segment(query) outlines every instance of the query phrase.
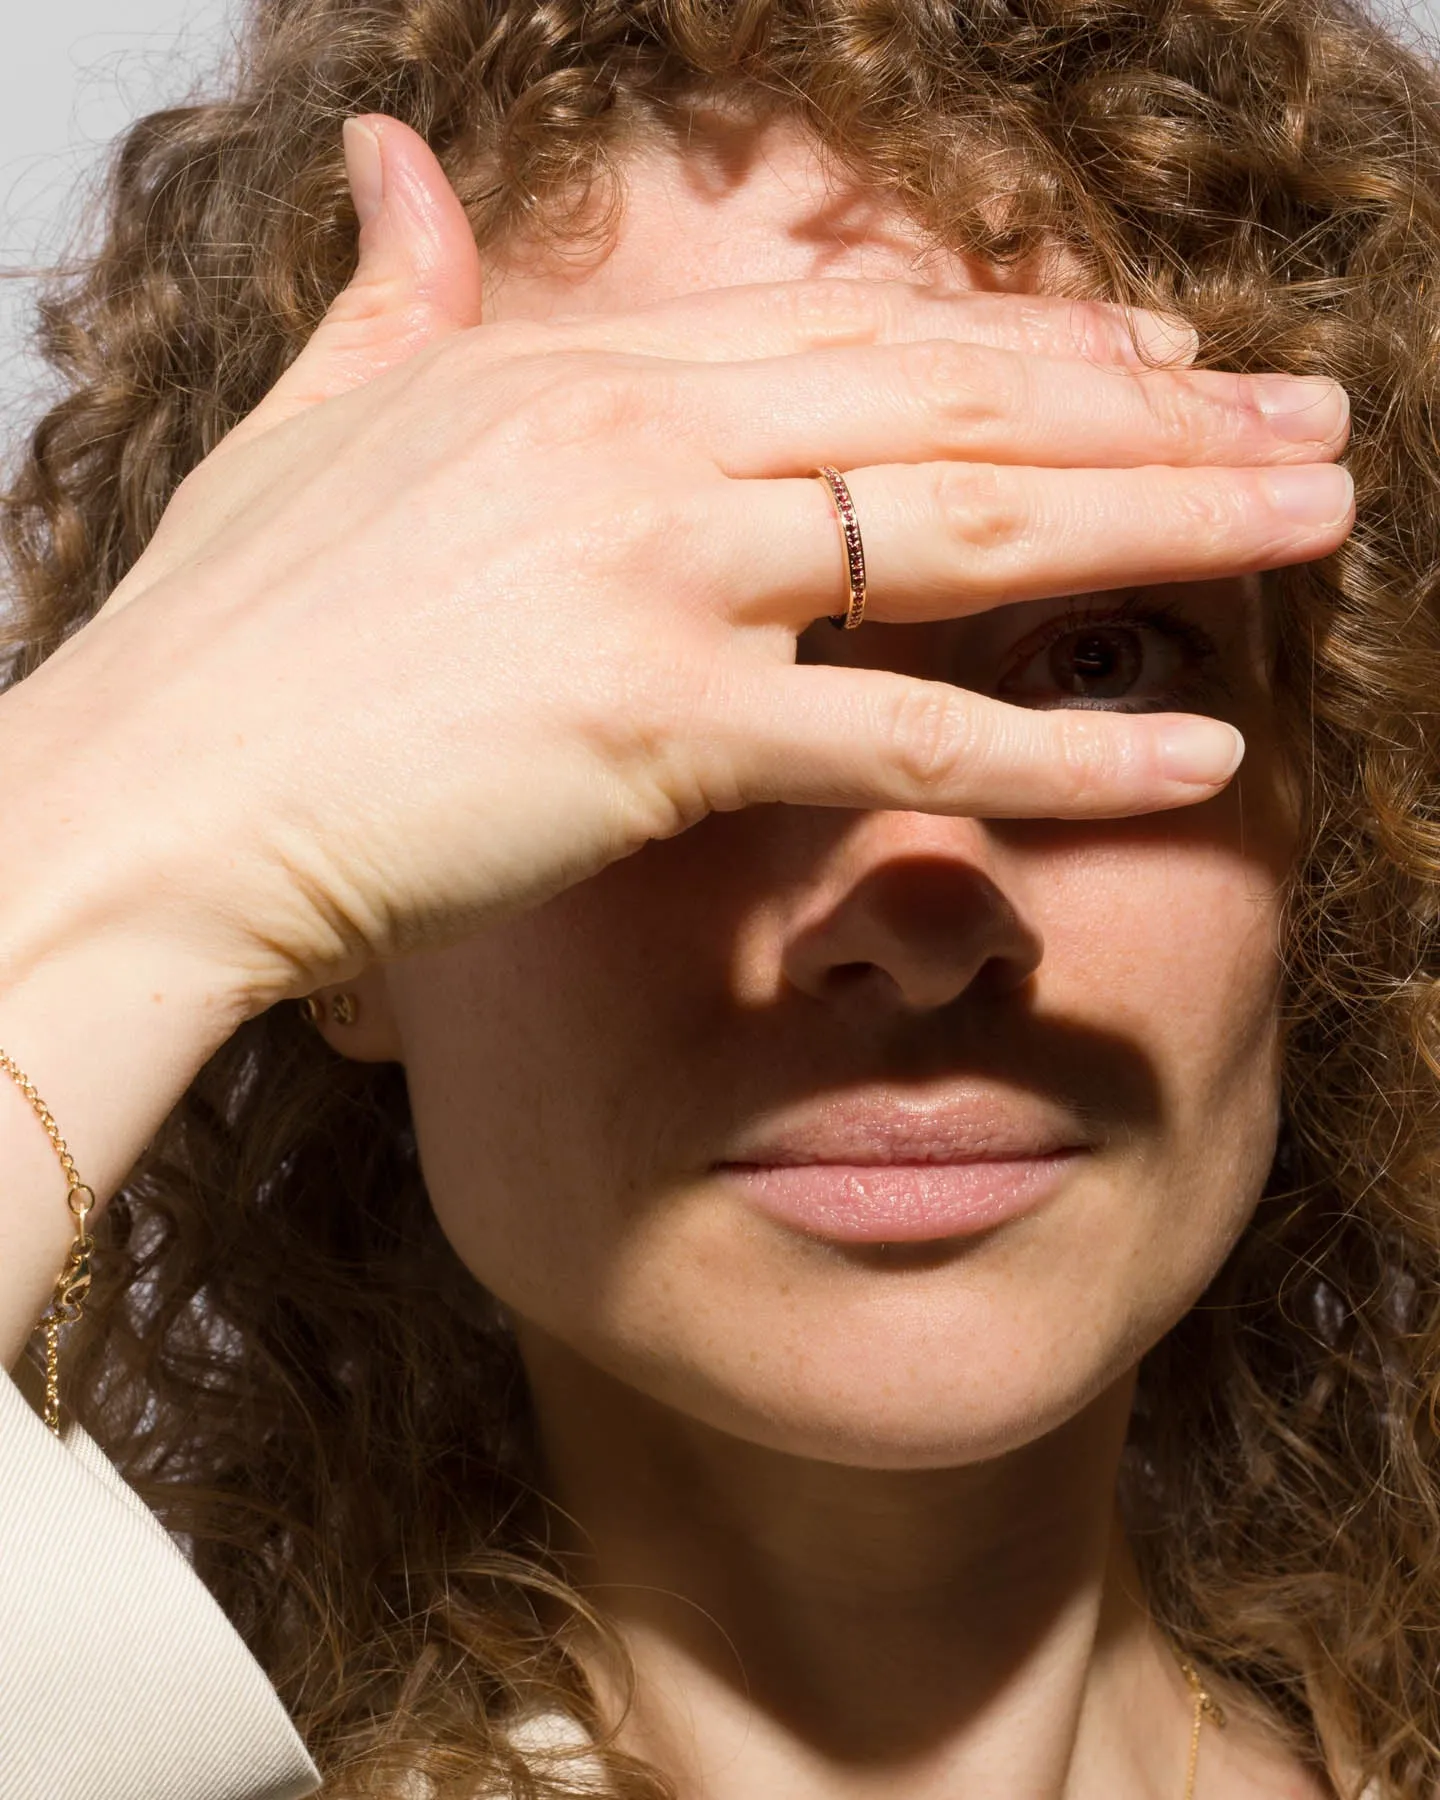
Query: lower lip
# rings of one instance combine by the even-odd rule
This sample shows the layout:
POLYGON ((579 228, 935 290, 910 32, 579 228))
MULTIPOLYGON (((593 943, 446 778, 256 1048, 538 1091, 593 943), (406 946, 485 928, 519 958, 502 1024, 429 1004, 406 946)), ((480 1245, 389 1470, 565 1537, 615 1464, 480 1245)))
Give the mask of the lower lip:
POLYGON ((1029 1212, 1053 1193, 1082 1152, 1067 1150, 1041 1156, 1008 1160, 977 1160, 944 1164, 889 1164, 723 1165, 723 1173, 741 1188, 748 1203, 759 1212, 789 1228, 839 1244, 916 1243, 976 1235, 1029 1212))

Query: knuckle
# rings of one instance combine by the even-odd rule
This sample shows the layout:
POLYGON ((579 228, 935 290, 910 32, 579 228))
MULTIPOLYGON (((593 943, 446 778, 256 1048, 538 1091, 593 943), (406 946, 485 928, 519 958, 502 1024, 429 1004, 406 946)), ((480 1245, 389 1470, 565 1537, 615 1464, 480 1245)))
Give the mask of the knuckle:
POLYGON ((677 602, 685 592, 679 573, 693 563, 700 507, 678 491, 638 483, 619 494, 611 492, 603 497, 600 527, 609 538, 609 564, 629 578, 640 574, 653 580, 658 570, 665 573, 667 591, 677 602))
POLYGON ((1030 518, 1020 483, 999 468, 989 465, 933 465, 933 504, 944 539, 954 554, 965 559, 978 552, 991 554, 1009 549, 1026 539, 1030 518))
POLYGON ((1150 430, 1156 439, 1167 447, 1184 454, 1203 447, 1214 436, 1218 422, 1213 402, 1188 375, 1154 370, 1137 377, 1150 430))
POLYGON ((1150 437, 1168 448, 1185 450, 1203 436, 1199 414, 1199 397, 1186 377, 1160 369, 1130 377, 1138 388, 1150 437))
POLYGON ((616 485, 602 482, 567 506, 563 537, 556 540, 562 566, 585 569, 591 581, 622 593, 645 593, 661 579, 668 594, 684 588, 679 574, 688 563, 695 534, 695 510, 681 495, 650 483, 616 485))
POLYGON ((953 439, 963 442, 967 437, 1015 416, 1025 405, 1024 383, 1018 360, 986 347, 937 338, 904 345, 897 352, 908 393, 943 424, 953 439))
POLYGON ((631 429, 648 413, 655 410, 657 397, 648 391, 649 386, 634 369, 608 359, 569 352, 545 358, 535 382, 517 410, 530 440, 557 447, 606 438, 631 429))
MULTIPOLYGON (((1134 337, 1122 311, 1112 304, 1080 298, 1070 301, 1065 317, 1066 327, 1078 353, 1083 357, 1107 363, 1135 361, 1134 337)), ((1053 331, 1054 321, 1047 314, 1042 326, 1037 319, 1036 330, 1053 331)))
MULTIPOLYGON (((1208 472, 1177 472, 1171 478, 1170 511, 1182 540, 1194 550, 1206 554, 1217 554, 1227 546, 1236 546, 1244 535, 1246 506, 1241 484, 1231 475, 1208 472)), ((1247 479, 1243 485, 1258 492, 1255 483, 1247 479)))
POLYGON ((1051 741, 1047 753, 1055 778, 1058 800, 1066 810, 1081 814, 1110 810, 1131 771, 1126 738, 1109 715, 1097 712, 1058 709, 1049 715, 1051 741))
POLYGON ((873 291, 873 285, 835 279, 817 279, 795 282, 775 290, 775 303, 786 313, 790 327, 801 340, 816 347, 839 346, 873 341, 883 324, 886 306, 881 296, 873 291))
POLYGON ((911 683, 890 702, 890 716, 882 725, 895 772, 907 789, 923 794, 952 783, 959 771, 970 762, 975 746, 975 733, 969 706, 956 691, 940 683, 911 683))
POLYGON ((594 735, 601 744, 607 766, 616 769, 639 822, 638 841, 669 838, 691 827, 712 812, 738 810, 747 801, 731 758, 724 723, 724 695, 717 700, 712 669, 680 655, 655 664, 620 668, 606 688, 606 703, 594 721, 594 735))

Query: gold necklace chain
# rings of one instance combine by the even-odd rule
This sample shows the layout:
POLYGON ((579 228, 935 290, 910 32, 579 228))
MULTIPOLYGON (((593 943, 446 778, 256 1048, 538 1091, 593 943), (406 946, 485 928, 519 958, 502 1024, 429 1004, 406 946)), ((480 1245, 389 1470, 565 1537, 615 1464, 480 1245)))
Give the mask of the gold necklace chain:
POLYGON ((1193 1664, 1185 1658, 1179 1658, 1179 1664, 1191 1691, 1193 1702, 1193 1714, 1183 1800, 1194 1800, 1202 1727, 1207 1717, 1217 1726, 1223 1726, 1225 1722, 1223 1711, 1207 1690, 1193 1664))

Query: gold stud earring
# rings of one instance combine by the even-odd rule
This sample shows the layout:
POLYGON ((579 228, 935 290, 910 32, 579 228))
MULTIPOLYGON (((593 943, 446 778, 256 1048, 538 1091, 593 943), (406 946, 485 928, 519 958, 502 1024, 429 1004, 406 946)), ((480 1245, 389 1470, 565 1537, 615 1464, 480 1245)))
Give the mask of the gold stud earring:
MULTIPOLYGON (((341 1027, 353 1025, 358 1015, 358 999, 352 992, 340 992, 329 1001, 328 1017, 331 1022, 341 1027)), ((299 1004, 302 1015, 307 1022, 318 1029, 327 1021, 326 1003, 312 994, 302 999, 299 1004)))

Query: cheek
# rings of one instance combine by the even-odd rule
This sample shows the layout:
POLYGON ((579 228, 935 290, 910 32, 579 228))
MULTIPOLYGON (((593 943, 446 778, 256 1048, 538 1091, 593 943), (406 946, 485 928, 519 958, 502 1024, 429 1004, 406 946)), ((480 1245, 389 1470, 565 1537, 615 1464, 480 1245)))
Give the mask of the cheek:
POLYGON ((1042 977, 1046 1008, 1077 1010, 1142 1048, 1157 1081, 1157 1127, 1146 1153, 1165 1166, 1166 1181, 1187 1189, 1192 1170, 1214 1198, 1198 1224, 1211 1227, 1222 1248, 1233 1235, 1268 1172, 1278 1120, 1280 1048, 1278 1004, 1283 972, 1279 945, 1284 887, 1293 852, 1293 835, 1283 797, 1253 784, 1192 812, 1129 822, 1105 836, 1086 832, 1067 850, 1063 834, 1042 826, 1018 851, 1035 869, 1044 894, 1046 954, 1042 977), (1232 1200, 1223 1217, 1211 1216, 1228 1192, 1232 1200))
POLYGON ((726 918, 718 905, 682 923, 683 903, 648 851, 519 919, 444 951, 406 959, 387 972, 427 1184, 438 1219, 466 1266, 508 1303, 523 1311, 570 1309, 593 1298, 598 1273, 624 1249, 628 1216, 683 1152, 684 1120, 707 1077, 708 1048, 724 1035, 726 918))
POLYGON ((1154 1123, 1112 1149, 1109 1189, 1095 1204, 1108 1215, 1085 1258, 1090 1269, 1108 1268, 1105 1286, 1132 1309, 1125 1333, 1142 1353, 1203 1290, 1250 1216, 1273 1159, 1279 1107, 1281 1034, 1277 1010, 1283 969, 1278 948, 1284 861, 1243 856, 1229 837, 1149 824, 1129 831, 1108 850, 1098 845, 1046 857, 1046 956, 1040 991, 1046 1015, 1083 1017, 1141 1049, 1154 1080, 1154 1123))
POLYGON ((1280 963, 1278 938, 1282 873, 1238 855, 1226 842, 1146 827, 1106 845, 1090 842, 1069 851, 1050 843, 1041 853, 1045 954, 1039 984, 1046 1010, 1074 1011, 1143 1047, 1159 1079, 1170 1128, 1188 1128, 1197 1117, 1250 1097, 1273 1097, 1280 963))

